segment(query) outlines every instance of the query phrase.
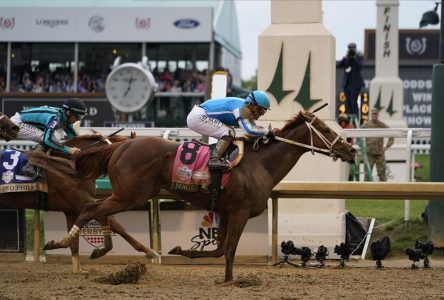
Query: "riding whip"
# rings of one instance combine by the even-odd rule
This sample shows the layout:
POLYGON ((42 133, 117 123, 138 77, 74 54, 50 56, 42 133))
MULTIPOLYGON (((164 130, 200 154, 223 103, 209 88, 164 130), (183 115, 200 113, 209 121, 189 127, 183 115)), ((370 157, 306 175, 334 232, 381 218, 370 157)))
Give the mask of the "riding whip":
POLYGON ((328 103, 324 103, 324 104, 313 111, 312 113, 314 113, 322 109, 326 106, 328 105, 328 103))
POLYGON ((98 141, 92 143, 88 145, 83 148, 80 149, 83 150, 84 150, 93 146, 117 134, 125 129, 126 128, 122 128, 114 132, 107 136, 105 136, 101 139, 98 141))

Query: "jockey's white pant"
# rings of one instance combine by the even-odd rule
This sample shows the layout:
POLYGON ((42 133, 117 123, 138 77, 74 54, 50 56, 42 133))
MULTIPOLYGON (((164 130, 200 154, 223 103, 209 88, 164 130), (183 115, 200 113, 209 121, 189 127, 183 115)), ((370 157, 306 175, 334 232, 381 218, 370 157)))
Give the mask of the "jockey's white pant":
POLYGON ((21 114, 17 113, 12 117, 11 116, 10 120, 19 126, 20 130, 19 129, 18 136, 14 139, 19 140, 28 140, 33 141, 37 143, 43 142, 43 138, 44 132, 38 128, 30 124, 25 123, 21 120, 20 115, 21 114))
POLYGON ((187 124, 190 129, 200 134, 219 139, 223 137, 228 135, 235 136, 235 132, 234 128, 227 125, 216 119, 209 117, 204 109, 198 106, 194 106, 194 107, 188 115, 187 120, 187 124))

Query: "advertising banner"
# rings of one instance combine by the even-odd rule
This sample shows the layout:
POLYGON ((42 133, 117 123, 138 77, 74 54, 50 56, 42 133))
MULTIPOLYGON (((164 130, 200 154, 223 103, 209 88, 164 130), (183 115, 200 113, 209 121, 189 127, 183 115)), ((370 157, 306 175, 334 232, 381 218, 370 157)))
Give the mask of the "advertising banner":
POLYGON ((31 7, 3 7, 0 13, 0 41, 22 42, 183 42, 208 42, 212 40, 212 8, 142 7, 135 8, 121 7, 77 7, 73 8, 31 7))
MULTIPOLYGON (((120 213, 114 217, 131 235, 131 236, 149 248, 150 235, 149 226, 149 215, 148 211, 131 211, 120 213)), ((104 239, 100 225, 97 221, 93 219, 84 226, 80 232, 80 255, 90 255, 93 250, 104 245, 104 239)), ((59 240, 66 236, 66 219, 63 213, 59 212, 45 212, 45 243, 51 240, 59 240)), ((132 248, 122 237, 112 232, 113 248, 108 255, 127 255, 142 256, 146 253, 139 252, 132 248)), ((69 248, 65 249, 60 249, 52 250, 46 254, 53 255, 62 254, 71 255, 69 248)))

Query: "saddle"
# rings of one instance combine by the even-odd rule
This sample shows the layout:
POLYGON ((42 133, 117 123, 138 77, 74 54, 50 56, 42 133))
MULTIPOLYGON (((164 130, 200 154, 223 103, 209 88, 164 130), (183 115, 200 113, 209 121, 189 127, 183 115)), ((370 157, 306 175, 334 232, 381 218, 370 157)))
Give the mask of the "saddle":
MULTIPOLYGON (((178 147, 173 167, 172 178, 172 189, 180 191, 195 192, 202 191, 206 192, 211 181, 212 175, 207 165, 211 151, 210 147, 214 147, 216 145, 211 145, 195 140, 184 142, 178 147)), ((230 163, 232 168, 223 173, 222 187, 227 183, 231 173, 230 171, 241 162, 243 155, 243 141, 235 141, 225 153, 225 157, 230 163)))
POLYGON ((0 152, 0 172, 1 176, 0 181, 0 193, 19 192, 30 192, 39 191, 47 193, 46 174, 42 173, 38 176, 28 176, 26 172, 26 168, 29 167, 27 158, 23 152, 11 149, 7 149, 0 152))

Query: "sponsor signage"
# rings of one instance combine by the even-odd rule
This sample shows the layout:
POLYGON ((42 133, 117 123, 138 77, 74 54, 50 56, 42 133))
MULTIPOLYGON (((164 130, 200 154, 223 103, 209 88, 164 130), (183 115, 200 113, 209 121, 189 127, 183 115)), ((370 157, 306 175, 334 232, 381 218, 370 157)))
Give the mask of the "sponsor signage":
MULTIPOLYGON (((115 119, 115 118, 110 102, 105 98, 82 98, 86 105, 88 110, 84 120, 82 120, 81 126, 90 127, 105 127, 105 124, 115 119)), ((62 107, 63 104, 66 98, 41 98, 25 97, 22 98, 18 97, 5 97, 1 98, 1 111, 9 117, 22 110, 45 105, 57 107, 62 107)))
MULTIPOLYGON (((399 68, 399 76, 402 80, 404 97, 403 110, 403 115, 409 128, 431 128, 432 78, 432 66, 424 65, 422 66, 403 66, 399 68)), ((373 79, 375 74, 373 66, 364 66, 362 73, 365 83, 364 90, 368 92, 370 80, 373 79)), ((336 83, 338 93, 338 100, 337 98, 338 108, 346 100, 341 97, 342 86, 341 88, 343 72, 343 68, 337 68, 336 83)), ((382 100, 382 106, 387 106, 388 101, 382 100)), ((386 109, 387 107, 382 108, 386 109)))
MULTIPOLYGON (((202 210, 171 210, 163 209, 161 204, 161 230, 162 228, 161 241, 162 249, 171 249, 178 245, 185 249, 190 249, 200 251, 210 251, 216 249, 220 219, 219 214, 202 210), (178 220, 176 223, 169 220, 178 220)), ((268 213, 266 211, 259 216, 249 220, 242 235, 238 245, 236 254, 239 256, 266 256, 269 254, 268 235, 268 213)), ((169 256, 166 250, 162 256, 164 258, 169 256)))
POLYGON ((182 29, 192 29, 197 27, 200 25, 199 21, 192 19, 181 19, 174 22, 174 26, 175 26, 182 29))
MULTIPOLYGON (((399 60, 409 60, 428 59, 437 61, 439 56, 439 30, 410 30, 399 30, 399 60)), ((376 41, 375 43, 376 34, 375 30, 365 30, 365 44, 364 59, 375 60, 375 49, 376 41)))
POLYGON ((137 8, 107 7, 70 8, 30 7, 4 7, 0 12, 0 41, 19 42, 70 42, 74 41, 83 42, 210 42, 212 38, 212 8, 195 8, 141 7, 137 8))
MULTIPOLYGON (((149 247, 150 236, 149 223, 149 211, 126 211, 112 217, 122 225, 132 237, 149 247)), ((92 251, 99 247, 104 247, 104 236, 100 225, 96 220, 92 220, 83 227, 79 233, 80 236, 79 241, 81 255, 90 255, 92 251)), ((60 212, 45 212, 45 242, 52 240, 60 240, 67 234, 65 225, 66 221, 64 214, 60 212)), ((146 253, 136 251, 121 237, 112 232, 113 248, 107 255, 127 255, 142 256, 146 253)), ((47 253, 47 257, 53 255, 66 255, 71 256, 70 249, 57 249, 47 253)))

